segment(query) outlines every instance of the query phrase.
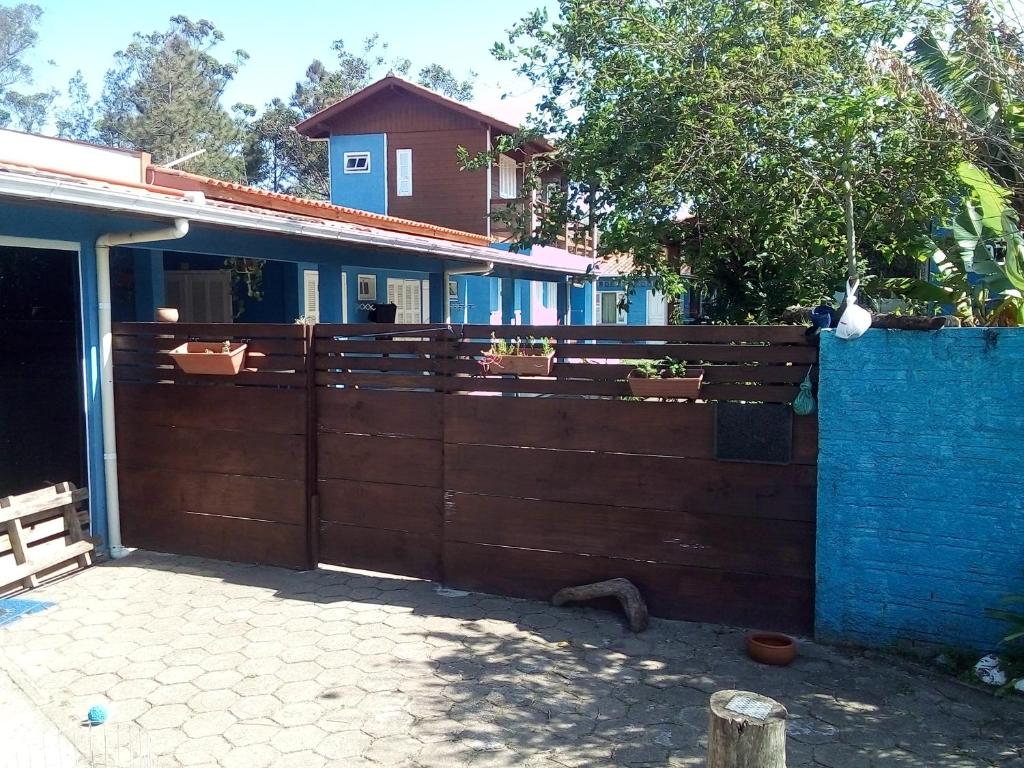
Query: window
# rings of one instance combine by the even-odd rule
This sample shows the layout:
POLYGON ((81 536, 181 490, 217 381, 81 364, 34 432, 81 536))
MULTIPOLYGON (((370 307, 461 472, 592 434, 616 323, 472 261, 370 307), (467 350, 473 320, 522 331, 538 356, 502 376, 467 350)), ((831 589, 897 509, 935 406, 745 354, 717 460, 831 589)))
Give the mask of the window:
POLYGON ((499 158, 499 197, 502 199, 514 199, 518 197, 517 188, 517 165, 514 159, 502 154, 499 158))
POLYGON ((624 309, 621 308, 621 304, 625 301, 625 293, 618 291, 598 292, 599 310, 599 324, 625 324, 627 321, 627 315, 624 309))
POLYGON ((429 281, 423 281, 416 279, 387 278, 387 301, 396 305, 396 322, 402 324, 418 324, 426 321, 424 316, 429 304, 429 281))
POLYGON ((304 289, 303 298, 303 316, 313 322, 319 323, 319 295, 318 282, 319 274, 317 270, 303 270, 304 289))
POLYGON ((371 168, 370 161, 370 152, 345 152, 343 157, 344 163, 344 173, 349 174, 369 173, 371 168))
POLYGON ((178 308, 181 322, 210 323, 224 323, 233 322, 233 307, 231 285, 231 273, 226 270, 183 270, 164 272, 165 305, 178 308))
POLYGON ((398 149, 396 152, 396 195, 400 197, 412 196, 412 149, 398 149))

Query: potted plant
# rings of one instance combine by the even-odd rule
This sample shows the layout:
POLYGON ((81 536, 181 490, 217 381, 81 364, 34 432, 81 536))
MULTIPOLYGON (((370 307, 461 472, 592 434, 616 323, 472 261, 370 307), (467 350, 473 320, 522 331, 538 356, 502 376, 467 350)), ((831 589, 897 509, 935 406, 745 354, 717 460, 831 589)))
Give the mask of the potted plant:
POLYGON ((485 373, 496 374, 509 374, 533 376, 550 376, 554 354, 553 339, 546 338, 536 339, 530 336, 527 345, 519 338, 498 341, 492 332, 490 348, 483 353, 483 357, 479 362, 485 373))
POLYGON ((233 343, 226 340, 222 342, 203 342, 189 341, 169 352, 180 369, 187 373, 209 375, 238 375, 246 353, 247 343, 233 343))
POLYGON ((637 397, 684 398, 693 399, 699 395, 703 377, 703 368, 689 368, 681 361, 669 357, 659 360, 643 360, 637 361, 635 369, 630 373, 627 379, 632 395, 637 397))

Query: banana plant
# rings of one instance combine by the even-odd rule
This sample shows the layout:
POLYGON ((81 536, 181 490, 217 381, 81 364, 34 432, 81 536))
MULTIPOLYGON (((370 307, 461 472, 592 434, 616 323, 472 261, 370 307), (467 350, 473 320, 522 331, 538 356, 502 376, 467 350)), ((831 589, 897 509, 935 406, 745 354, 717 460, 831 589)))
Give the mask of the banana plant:
POLYGON ((886 281, 884 285, 894 293, 909 299, 952 305, 956 315, 969 324, 982 325, 1023 326, 1024 320, 1024 243, 1016 213, 1008 204, 1009 191, 993 180, 987 171, 966 162, 957 169, 966 191, 956 214, 947 226, 953 233, 953 247, 945 251, 930 236, 921 236, 915 243, 918 258, 922 261, 930 260, 935 266, 933 281, 899 278, 886 281))

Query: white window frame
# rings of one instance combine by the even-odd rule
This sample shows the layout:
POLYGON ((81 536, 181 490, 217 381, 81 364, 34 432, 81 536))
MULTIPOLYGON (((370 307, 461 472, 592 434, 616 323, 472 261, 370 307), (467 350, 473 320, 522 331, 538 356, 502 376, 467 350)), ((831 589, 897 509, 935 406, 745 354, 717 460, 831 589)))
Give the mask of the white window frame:
POLYGON ((609 290, 595 292, 597 298, 596 303, 596 311, 595 324, 602 325, 624 325, 628 323, 628 312, 620 308, 621 302, 625 300, 626 295, 624 291, 609 290), (616 323, 605 323, 603 320, 603 298, 606 294, 615 296, 616 310, 616 323))
POLYGON ((395 150, 396 166, 396 197, 411 197, 413 194, 413 158, 412 149, 406 148, 395 150), (406 167, 408 172, 407 176, 403 177, 403 159, 405 159, 406 167))
POLYGON ((498 160, 499 180, 499 197, 502 199, 516 199, 518 196, 517 172, 518 168, 516 161, 512 158, 506 155, 500 155, 498 160))
POLYGON ((303 272, 303 317, 316 323, 320 323, 319 273, 317 269, 305 269, 303 272))
POLYGON ((371 171, 371 153, 368 151, 356 151, 352 152, 343 152, 343 172, 346 174, 369 174, 371 171), (353 161, 365 160, 365 168, 350 168, 349 164, 351 159, 353 161))

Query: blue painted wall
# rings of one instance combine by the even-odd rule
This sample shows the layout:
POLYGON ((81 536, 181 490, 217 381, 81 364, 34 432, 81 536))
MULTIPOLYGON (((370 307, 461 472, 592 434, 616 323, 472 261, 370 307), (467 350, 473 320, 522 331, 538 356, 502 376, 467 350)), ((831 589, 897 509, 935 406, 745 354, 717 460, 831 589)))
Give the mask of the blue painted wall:
POLYGON ((872 330, 859 339, 845 342, 827 332, 821 342, 817 555, 817 633, 820 638, 880 647, 903 639, 989 650, 1005 632, 1005 625, 984 616, 1005 594, 1024 591, 1024 329, 964 329, 923 332, 872 330))
POLYGON ((372 212, 384 214, 387 210, 386 135, 380 134, 332 135, 329 142, 331 197, 333 203, 372 212), (344 156, 345 152, 370 152, 370 173, 344 173, 344 156))

